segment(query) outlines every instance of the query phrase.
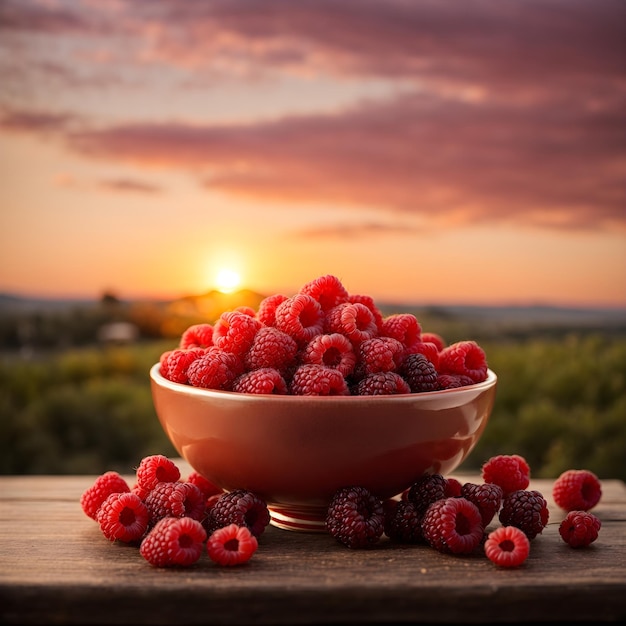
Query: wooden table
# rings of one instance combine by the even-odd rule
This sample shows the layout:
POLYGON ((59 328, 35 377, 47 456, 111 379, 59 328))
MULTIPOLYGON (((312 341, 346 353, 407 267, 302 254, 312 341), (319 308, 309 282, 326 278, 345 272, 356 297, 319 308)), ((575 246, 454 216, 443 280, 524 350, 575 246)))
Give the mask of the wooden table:
MULTIPOLYGON (((396 546, 384 537, 373 550, 349 550, 326 534, 298 533, 269 526, 261 537, 258 552, 243 567, 227 568, 214 565, 205 554, 194 567, 176 570, 153 568, 141 557, 136 547, 106 541, 95 522, 82 513, 79 502, 81 493, 96 480, 94 476, 6 476, 0 478, 0 615, 4 624, 290 624, 617 622, 626 620, 626 486, 619 480, 603 480, 603 499, 593 512, 603 521, 598 541, 584 549, 571 549, 558 536, 558 525, 564 514, 551 502, 552 481, 533 480, 530 487, 541 491, 550 504, 550 523, 532 543, 529 558, 520 569, 499 569, 482 555, 454 556, 441 554, 426 546, 396 546)), ((456 475, 462 481, 480 482, 477 476, 456 475)))

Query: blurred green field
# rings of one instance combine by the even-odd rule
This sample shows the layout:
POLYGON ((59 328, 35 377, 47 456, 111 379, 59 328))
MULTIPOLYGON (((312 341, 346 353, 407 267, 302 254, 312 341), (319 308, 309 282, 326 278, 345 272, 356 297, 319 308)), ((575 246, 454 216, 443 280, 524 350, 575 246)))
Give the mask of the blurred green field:
MULTIPOLYGON (((110 469, 131 472, 145 455, 156 454, 177 455, 158 422, 152 403, 148 372, 161 353, 176 344, 170 339, 125 346, 74 348, 28 359, 5 357, 0 365, 0 474, 98 474, 110 469)), ((495 408, 483 436, 461 469, 476 470, 494 454, 521 454, 528 460, 534 477, 555 477, 568 468, 588 468, 601 477, 626 479, 626 338, 581 333, 550 339, 481 339, 490 365, 499 378, 495 408)))

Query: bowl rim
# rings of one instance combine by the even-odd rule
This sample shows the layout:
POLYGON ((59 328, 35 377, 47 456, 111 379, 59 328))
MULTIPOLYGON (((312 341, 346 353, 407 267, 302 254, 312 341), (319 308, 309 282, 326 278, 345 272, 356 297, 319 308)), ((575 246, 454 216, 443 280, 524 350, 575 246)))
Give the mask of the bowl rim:
POLYGON ((398 400, 414 400, 418 398, 433 398, 445 396, 447 397, 469 393, 474 393, 486 390, 496 385, 498 378, 494 371, 488 368, 487 373, 487 378, 483 381, 462 387, 425 392, 403 394, 356 396, 350 395, 314 396, 302 396, 282 394, 254 394, 197 387, 187 384, 170 381, 161 375, 160 370, 161 362, 156 362, 149 370, 150 379, 157 385, 175 392, 206 398, 212 397, 216 399, 238 398, 259 401, 269 401, 300 402, 304 399, 308 401, 334 402, 349 402, 353 403, 364 402, 398 400))

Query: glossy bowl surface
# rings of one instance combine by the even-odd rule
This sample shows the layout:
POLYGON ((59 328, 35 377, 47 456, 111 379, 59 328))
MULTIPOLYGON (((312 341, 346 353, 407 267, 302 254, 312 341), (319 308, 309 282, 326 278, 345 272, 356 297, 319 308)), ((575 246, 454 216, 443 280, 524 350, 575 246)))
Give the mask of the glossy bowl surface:
POLYGON ((387 396, 334 396, 328 397, 243 394, 198 388, 169 381, 162 377, 157 363, 150 370, 152 396, 158 419, 177 451, 194 469, 225 490, 248 489, 267 501, 273 525, 292 530, 323 530, 326 508, 334 492, 343 486, 358 485, 366 487, 382 499, 395 496, 411 486, 424 472, 448 474, 457 468, 472 450, 486 427, 495 400, 497 377, 490 369, 486 381, 467 387, 433 392, 387 396))

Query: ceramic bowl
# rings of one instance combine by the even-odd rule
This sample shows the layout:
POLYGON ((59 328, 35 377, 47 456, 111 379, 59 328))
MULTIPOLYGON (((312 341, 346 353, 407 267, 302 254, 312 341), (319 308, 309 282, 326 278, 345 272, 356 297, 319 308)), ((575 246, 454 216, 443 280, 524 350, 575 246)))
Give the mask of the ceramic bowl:
POLYGON ((491 369, 485 382, 461 388, 421 393, 383 396, 299 396, 246 394, 203 389, 170 381, 161 376, 158 362, 150 370, 152 396, 158 419, 179 454, 197 471, 224 490, 248 489, 266 500, 273 525, 286 529, 312 531, 324 529, 324 519, 329 501, 336 490, 347 485, 362 485, 382 499, 397 496, 425 473, 449 474, 461 464, 474 447, 486 427, 495 400, 497 377, 491 369))

